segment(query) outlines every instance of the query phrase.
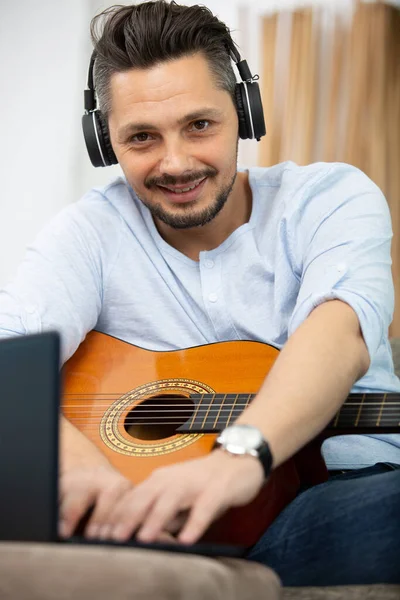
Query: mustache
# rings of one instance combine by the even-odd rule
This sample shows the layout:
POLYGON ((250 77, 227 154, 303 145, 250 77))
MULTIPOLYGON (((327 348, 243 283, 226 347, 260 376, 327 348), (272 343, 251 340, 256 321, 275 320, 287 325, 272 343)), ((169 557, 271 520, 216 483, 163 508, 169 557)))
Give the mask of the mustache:
POLYGON ((215 177, 218 172, 216 169, 209 167, 210 168, 200 171, 191 173, 177 177, 172 175, 166 174, 160 177, 150 177, 145 180, 144 184, 147 189, 150 189, 155 186, 165 186, 182 185, 198 181, 207 177, 215 177))

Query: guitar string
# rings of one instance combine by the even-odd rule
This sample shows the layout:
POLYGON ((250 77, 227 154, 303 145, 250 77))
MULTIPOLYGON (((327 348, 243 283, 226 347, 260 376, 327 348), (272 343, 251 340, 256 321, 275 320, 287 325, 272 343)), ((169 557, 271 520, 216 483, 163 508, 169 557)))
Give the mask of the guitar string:
MULTIPOLYGON (((115 393, 103 394, 88 394, 78 393, 62 394, 62 400, 70 402, 78 401, 81 406, 81 400, 87 400, 92 404, 93 401, 107 402, 121 400, 130 400, 133 402, 151 402, 160 399, 163 405, 168 402, 176 401, 182 404, 184 401, 194 404, 196 400, 200 401, 203 406, 203 400, 210 401, 210 405, 222 403, 244 401, 248 403, 256 397, 256 393, 250 393, 244 392, 240 393, 194 394, 190 396, 175 396, 167 394, 163 395, 156 395, 144 397, 132 395, 130 399, 129 392, 122 394, 115 393)), ((352 394, 346 397, 343 405, 357 405, 364 404, 368 405, 375 404, 400 404, 400 394, 395 393, 375 394, 352 394)))
MULTIPOLYGON (((107 403, 120 400, 130 400, 134 406, 141 406, 146 402, 151 402, 151 407, 182 406, 186 401, 188 406, 195 407, 197 399, 202 407, 226 405, 230 407, 229 401, 238 406, 247 405, 255 398, 255 394, 240 393, 242 394, 223 394, 212 396, 208 394, 206 395, 180 396, 176 397, 170 396, 165 396, 163 401, 159 405, 152 402, 159 399, 159 396, 151 396, 143 398, 129 398, 125 395, 112 394, 111 397, 105 398, 98 395, 62 395, 62 400, 65 405, 76 408, 83 406, 95 407, 94 401, 107 403), (83 405, 81 401, 90 401, 90 404, 83 405), (209 400, 210 404, 204 404, 203 399, 209 400), (170 403, 174 401, 179 402, 175 406, 170 403), (79 404, 70 404, 73 402, 79 402, 79 404)), ((342 407, 351 406, 388 406, 400 406, 400 402, 390 399, 400 397, 400 395, 387 393, 383 399, 371 401, 363 397, 358 402, 353 395, 345 400, 342 407)), ((103 408, 103 404, 98 404, 99 407, 103 408)), ((371 398, 375 394, 369 394, 371 398)))
MULTIPOLYGON (((184 425, 192 415, 189 415, 182 423, 182 420, 176 421, 180 417, 178 415, 164 416, 157 416, 157 421, 153 420, 149 422, 145 421, 152 417, 150 415, 139 417, 128 417, 123 420, 125 424, 177 424, 184 425), (175 419, 175 421, 171 421, 171 419, 175 419)), ((379 422, 389 424, 391 423, 400 425, 398 413, 388 414, 381 418, 379 422)), ((340 416, 337 424, 341 426, 346 423, 352 423, 357 418, 358 414, 354 413, 340 416)), ((94 418, 82 418, 70 416, 71 420, 75 422, 91 424, 94 423, 99 423, 102 419, 102 417, 94 418)), ((365 426, 369 423, 364 423, 364 421, 370 422, 371 418, 379 417, 379 413, 371 414, 362 415, 358 422, 359 426, 365 426)), ((217 421, 231 422, 230 418, 226 418, 227 415, 220 415, 217 421)), ((204 420, 205 414, 198 414, 194 422, 204 420)), ((209 413, 207 419, 215 418, 215 413, 209 413)), ((235 418, 239 415, 233 414, 233 418, 235 418)), ((119 416, 117 415, 113 415, 114 418, 119 416)))
MULTIPOLYGON (((175 405, 170 403, 179 398, 167 397, 168 409, 165 402, 161 404, 153 404, 149 407, 145 405, 146 399, 135 405, 135 398, 131 407, 124 406, 117 408, 105 407, 101 405, 96 406, 92 404, 86 405, 81 404, 73 405, 67 403, 63 405, 64 409, 77 409, 81 416, 85 412, 96 418, 72 419, 76 422, 89 424, 93 423, 98 424, 94 410, 98 411, 100 417, 104 415, 104 409, 111 408, 114 417, 122 415, 126 410, 137 413, 124 419, 125 424, 148 425, 183 425, 192 415, 197 405, 189 398, 184 396, 182 400, 190 400, 186 406, 181 402, 175 405), (175 408, 174 413, 188 413, 188 417, 184 423, 169 420, 179 415, 159 416, 160 412, 171 413, 171 408, 175 408), (160 420, 163 417, 164 421, 143 422, 155 412, 160 420), (85 411, 86 407, 90 409, 85 411)), ((362 428, 362 421, 366 418, 375 417, 374 411, 379 413, 384 407, 384 414, 380 421, 380 426, 399 425, 397 411, 393 415, 388 412, 398 406, 399 402, 388 402, 389 398, 398 396, 398 394, 384 394, 380 402, 365 402, 365 396, 374 396, 378 394, 353 394, 352 398, 361 396, 362 402, 345 402, 339 411, 338 425, 344 427, 346 423, 353 424, 353 418, 358 416, 360 406, 362 406, 361 422, 357 425, 362 428)), ((236 412, 247 407, 254 394, 243 393, 239 394, 229 393, 227 394, 197 394, 194 399, 199 399, 201 406, 199 406, 193 427, 197 420, 203 420, 208 410, 207 418, 215 418, 212 410, 219 410, 219 421, 225 420, 230 423, 230 418, 226 420, 226 415, 221 414, 225 411, 236 412), (201 403, 202 399, 207 396, 219 397, 224 402, 213 402, 206 404, 201 403), (243 403, 237 401, 240 396, 247 396, 247 400, 243 403), (229 399, 225 396, 234 396, 229 399)), ((69 394, 74 397, 74 401, 80 400, 77 395, 69 394)), ((183 419, 186 414, 179 414, 183 419)), ((86 396, 83 400, 89 400, 86 396)))
MULTIPOLYGON (((172 421, 167 419, 159 421, 155 421, 153 420, 147 423, 145 420, 138 422, 134 419, 130 420, 124 420, 125 424, 162 424, 173 424, 185 425, 187 421, 172 421)), ((92 424, 100 423, 101 419, 97 420, 90 420, 75 418, 71 417, 71 421, 83 423, 92 424)), ((398 424, 398 417, 394 415, 388 416, 380 421, 385 422, 388 424, 393 423, 398 424)), ((217 420, 226 422, 230 421, 230 419, 223 419, 221 418, 217 420)), ((337 421, 342 426, 346 419, 337 421)), ((353 420, 348 419, 349 423, 353 420)), ((362 425, 367 426, 366 422, 362 425)), ((197 420, 202 421, 202 419, 200 418, 197 420)), ((334 419, 330 421, 333 423, 334 419)), ((179 417, 175 417, 176 420, 179 417)))
MULTIPOLYGON (((100 414, 108 410, 115 412, 116 411, 123 412, 127 410, 139 413, 150 413, 169 412, 173 409, 177 412, 194 412, 196 405, 169 404, 167 408, 165 404, 148 406, 141 404, 135 404, 128 406, 117 407, 113 408, 112 405, 93 405, 89 404, 85 405, 73 405, 66 403, 62 403, 62 408, 70 410, 75 410, 81 412, 96 412, 100 414)), ((362 406, 362 412, 371 412, 375 410, 380 410, 382 406, 381 403, 361 404, 352 403, 352 404, 343 405, 338 412, 348 413, 353 410, 357 410, 362 406)), ((198 409, 204 411, 210 409, 221 410, 240 409, 244 409, 249 405, 245 403, 219 404, 213 403, 211 404, 202 404, 198 409)), ((398 410, 400 403, 386 403, 383 407, 385 413, 393 409, 398 410)))
MULTIPOLYGON (((380 406, 381 404, 388 405, 400 406, 400 402, 384 402, 345 402, 342 406, 380 406)), ((178 404, 174 404, 173 406, 182 406, 183 402, 179 402, 180 398, 172 398, 158 404, 153 404, 150 406, 161 406, 170 405, 171 400, 174 401, 178 401, 178 404)), ((210 404, 205 404, 201 402, 201 406, 220 406, 220 404, 227 404, 228 406, 232 406, 228 403, 232 400, 231 399, 220 402, 216 401, 211 401, 210 404)), ((69 402, 65 402, 70 406, 96 406, 92 403, 88 404, 82 404, 80 401, 79 404, 69 404, 69 402)), ((142 406, 144 402, 147 402, 153 400, 150 398, 145 398, 143 399, 139 399, 140 403, 136 406, 142 406)), ((188 406, 195 406, 195 402, 188 398, 188 406)), ((250 401, 242 399, 240 402, 246 404, 250 401)), ((138 402, 138 399, 133 398, 132 403, 138 402)), ((79 398, 74 398, 74 401, 79 401, 79 398)), ((237 401, 231 401, 238 406, 237 401)), ((84 398, 84 400, 90 400, 90 398, 84 398)), ((104 400, 105 403, 109 402, 108 400, 104 400)), ((97 406, 103 406, 101 403, 97 406)))
MULTIPOLYGON (((180 415, 176 414, 165 415, 159 415, 157 412, 157 418, 167 420, 171 418, 176 418, 185 417, 185 414, 180 415)), ((152 414, 147 413, 146 415, 142 416, 135 416, 128 417, 125 419, 132 421, 138 420, 142 420, 146 418, 151 418, 152 414)), ((385 418, 400 418, 397 411, 391 413, 385 414, 385 418)), ((343 418, 349 418, 358 415, 358 412, 353 412, 340 415, 343 418)), ((366 414, 361 416, 360 418, 365 418, 368 416, 374 416, 375 414, 379 414, 379 411, 369 411, 368 415, 366 414)), ((196 415, 204 417, 206 413, 205 411, 202 413, 198 412, 196 415)), ((207 414, 215 416, 215 410, 212 414, 211 411, 207 414)), ((100 413, 97 418, 102 418, 103 413, 100 413)), ((220 411, 220 416, 227 416, 220 411)), ((192 416, 192 411, 191 413, 187 413, 188 417, 192 416)), ((113 417, 118 416, 117 414, 113 413, 112 415, 113 417)), ((238 416, 237 410, 234 416, 238 416)), ((73 414, 70 418, 74 418, 73 414)), ((118 415, 121 416, 122 412, 118 415)), ((87 418, 84 415, 83 418, 87 418)))
MULTIPOLYGON (((386 422, 381 420, 379 425, 370 423, 360 424, 356 427, 354 426, 353 421, 346 423, 341 423, 334 425, 331 423, 327 425, 326 429, 332 429, 336 430, 345 429, 348 427, 355 430, 361 430, 364 428, 369 429, 373 429, 375 428, 380 430, 386 428, 398 428, 399 424, 398 420, 386 422)), ((195 423, 189 427, 177 432, 177 434, 200 433, 211 433, 214 431, 220 431, 221 426, 229 422, 229 421, 218 423, 211 427, 207 427, 203 425, 199 428, 195 423)), ((127 424, 129 426, 162 426, 167 424, 163 422, 144 422, 139 424, 135 423, 127 424)), ((86 431, 89 430, 98 431, 100 425, 96 423, 92 424, 85 421, 83 422, 89 426, 82 428, 86 431)), ((166 425, 175 425, 180 427, 184 425, 182 422, 170 422, 166 425)), ((73 420, 73 424, 79 423, 79 421, 73 420)))
MULTIPOLYGON (((230 396, 238 400, 240 395, 242 397, 252 398, 256 397, 256 393, 246 393, 248 392, 237 393, 231 392, 233 393, 203 394, 194 394, 190 396, 173 396, 167 393, 164 395, 157 395, 149 396, 144 399, 156 399, 160 398, 181 400, 202 399, 209 397, 215 399, 221 399, 230 396)), ((125 398, 129 396, 129 393, 115 393, 101 394, 102 393, 94 394, 75 393, 63 394, 61 395, 65 398, 88 398, 86 399, 98 398, 106 400, 111 397, 121 398, 125 398)), ((391 398, 400 398, 400 394, 394 393, 378 394, 352 394, 346 398, 356 401, 359 397, 361 401, 368 401, 368 398, 374 397, 379 398, 381 402, 391 398)), ((142 399, 141 397, 133 399, 142 399)))
MULTIPOLYGON (((130 409, 125 407, 112 409, 112 417, 120 418, 126 410, 137 412, 131 416, 127 416, 124 420, 125 425, 133 424, 140 425, 162 425, 166 424, 183 426, 193 415, 194 409, 193 405, 187 408, 182 408, 182 405, 172 405, 180 408, 172 412, 181 414, 165 415, 159 415, 160 412, 170 413, 171 406, 165 409, 165 404, 161 404, 162 410, 154 410, 154 407, 142 409, 140 405, 130 409), (151 418, 153 413, 157 413, 157 421, 146 422, 146 419, 151 418), (181 417, 186 421, 172 421, 170 420, 181 417)), ((198 421, 204 420, 205 417, 215 419, 215 410, 219 411, 218 422, 230 422, 231 418, 226 419, 227 415, 222 413, 229 411, 234 413, 230 416, 236 417, 238 410, 248 405, 232 405, 222 406, 214 405, 202 405, 198 410, 195 421, 192 426, 198 421)), ((337 427, 343 427, 347 424, 352 424, 359 415, 359 404, 353 402, 351 407, 342 408, 339 412, 337 427)), ((100 410, 97 416, 93 414, 93 410, 81 410, 87 408, 78 405, 79 413, 80 417, 86 412, 90 417, 77 418, 71 417, 75 423, 83 423, 88 425, 95 424, 99 425, 99 421, 104 415, 104 410, 100 410)), ((363 423, 363 420, 378 417, 381 410, 381 403, 377 403, 376 405, 364 404, 362 413, 358 424, 358 428, 368 425, 368 423, 363 423)), ((380 427, 395 425, 399 426, 399 419, 397 410, 392 414, 393 407, 386 406, 383 415, 380 420, 380 427)), ((332 420, 332 424, 336 417, 336 416, 332 420)), ((71 408, 67 406, 62 408, 71 408)), ((203 423, 203 427, 207 420, 203 423)))
MULTIPOLYGON (((144 417, 130 418, 124 419, 124 423, 143 424, 147 419, 151 418, 151 414, 144 417)), ((70 416, 70 417, 74 422, 87 423, 97 423, 101 420, 101 416, 99 419, 89 419, 70 416)), ((157 424, 172 422, 171 419, 179 419, 179 415, 172 415, 168 417, 163 417, 157 416, 159 423, 157 424)), ((392 415, 386 415, 380 420, 385 421, 398 422, 399 420, 398 414, 394 414, 392 415)), ((346 415, 337 422, 341 424, 346 421, 352 421, 352 419, 357 417, 357 413, 353 413, 353 415, 346 415)), ((362 422, 368 418, 374 418, 378 413, 367 415, 362 419, 359 420, 362 422)), ((225 419, 226 415, 222 415, 217 421, 229 421, 232 419, 225 419)), ((197 415, 196 421, 204 419, 204 415, 197 415)), ((189 415, 185 421, 180 421, 181 425, 183 425, 193 415, 189 415)), ((214 412, 208 416, 211 417, 215 417, 214 412)), ((150 423, 155 423, 155 421, 150 421, 150 423)), ((235 415, 236 418, 239 415, 235 415)))
MULTIPOLYGON (((169 411, 173 408, 179 411, 192 411, 198 406, 194 403, 189 403, 185 404, 181 403, 176 404, 166 403, 148 405, 144 402, 134 403, 130 405, 117 406, 113 408, 112 404, 71 404, 67 402, 61 402, 64 408, 81 410, 86 408, 89 413, 96 409, 99 412, 109 409, 114 410, 134 410, 138 412, 158 412, 169 411)), ((348 411, 362 407, 362 411, 367 410, 375 410, 379 409, 383 406, 385 412, 389 409, 399 407, 400 403, 396 402, 353 403, 344 403, 339 410, 344 411, 348 411)), ((234 402, 230 403, 226 402, 219 403, 215 402, 208 403, 210 404, 199 403, 199 410, 214 409, 228 410, 233 407, 238 408, 245 408, 251 403, 247 402, 234 402)))

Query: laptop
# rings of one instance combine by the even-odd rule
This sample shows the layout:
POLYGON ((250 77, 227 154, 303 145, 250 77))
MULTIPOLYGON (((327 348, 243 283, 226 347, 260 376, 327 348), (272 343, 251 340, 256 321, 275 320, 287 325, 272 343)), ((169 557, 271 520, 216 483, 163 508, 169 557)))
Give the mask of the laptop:
POLYGON ((60 338, 57 332, 46 332, 39 334, 15 337, 0 340, 0 403, 1 407, 0 432, 0 540, 119 546, 214 556, 242 557, 245 553, 245 547, 204 543, 189 545, 161 543, 142 543, 133 539, 123 543, 108 541, 87 539, 82 535, 75 535, 68 539, 60 538, 57 533, 58 513, 58 475, 59 419, 61 380, 59 368, 60 362, 60 338))

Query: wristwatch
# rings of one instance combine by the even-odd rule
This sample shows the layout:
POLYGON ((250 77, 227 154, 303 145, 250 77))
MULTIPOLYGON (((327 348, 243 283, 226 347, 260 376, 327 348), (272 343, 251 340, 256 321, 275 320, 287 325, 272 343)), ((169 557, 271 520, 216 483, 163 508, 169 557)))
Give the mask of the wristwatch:
POLYGON ((214 444, 213 449, 218 447, 235 456, 246 455, 250 455, 258 458, 262 465, 264 471, 265 477, 269 476, 273 460, 269 446, 259 429, 251 425, 243 424, 235 424, 224 429, 217 438, 214 444))

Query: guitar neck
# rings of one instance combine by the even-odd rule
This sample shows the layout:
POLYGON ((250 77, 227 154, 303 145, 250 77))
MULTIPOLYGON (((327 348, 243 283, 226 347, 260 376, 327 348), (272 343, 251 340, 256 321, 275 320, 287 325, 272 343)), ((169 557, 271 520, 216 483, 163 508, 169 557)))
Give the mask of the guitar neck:
POLYGON ((398 431, 400 423, 400 394, 392 393, 367 393, 363 394, 350 394, 332 421, 328 424, 327 429, 329 434, 339 433, 350 431, 353 433, 357 432, 376 433, 390 433, 398 431))
MULTIPOLYGON (((400 394, 392 393, 367 393, 363 394, 350 394, 338 412, 325 429, 326 436, 345 433, 392 433, 398 431, 400 424, 400 394)), ((217 433, 234 422, 250 403, 256 394, 205 394, 190 397, 195 406, 190 419, 183 424, 176 432, 182 433, 217 433)))

